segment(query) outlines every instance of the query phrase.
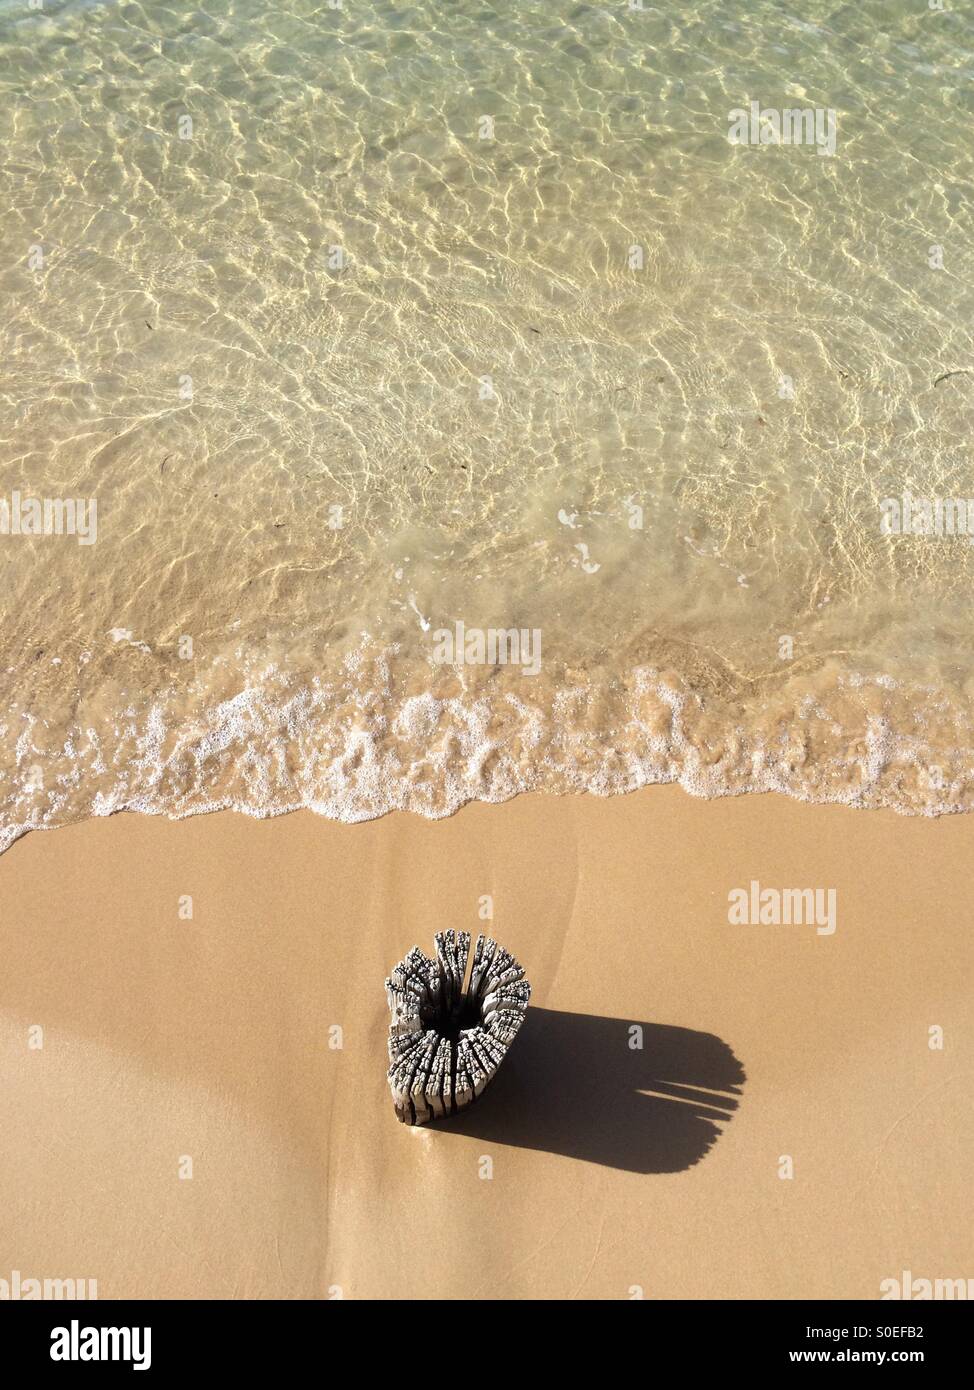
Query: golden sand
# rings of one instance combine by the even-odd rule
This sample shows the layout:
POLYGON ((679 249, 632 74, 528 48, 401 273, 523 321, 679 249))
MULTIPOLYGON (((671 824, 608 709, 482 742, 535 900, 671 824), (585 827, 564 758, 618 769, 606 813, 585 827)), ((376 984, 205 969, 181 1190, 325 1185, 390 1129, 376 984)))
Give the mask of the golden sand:
POLYGON ((0 861, 0 957, 3 961, 0 1114, 0 1276, 96 1278, 99 1297, 420 1298, 878 1297, 886 1277, 968 1277, 974 1269, 969 1207, 972 936, 969 917, 969 824, 963 816, 936 821, 757 797, 699 802, 670 787, 618 798, 524 796, 502 806, 472 806, 439 823, 401 814, 344 827, 303 812, 263 823, 225 813, 180 822, 126 815, 23 838, 0 861), (405 950, 441 928, 486 928, 519 956, 535 986, 528 1022, 489 1093, 455 1124, 411 1131, 396 1122, 386 1084, 384 975, 405 950), (835 890, 835 930, 728 922, 728 894, 751 885, 835 890))

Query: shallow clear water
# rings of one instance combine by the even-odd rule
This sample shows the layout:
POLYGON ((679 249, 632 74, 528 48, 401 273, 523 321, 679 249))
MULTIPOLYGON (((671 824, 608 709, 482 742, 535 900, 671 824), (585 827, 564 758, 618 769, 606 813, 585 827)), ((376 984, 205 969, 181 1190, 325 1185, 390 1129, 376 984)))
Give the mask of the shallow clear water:
POLYGON ((303 805, 352 820, 404 805, 431 815, 532 787, 610 792, 668 779, 706 795, 759 788, 926 812, 974 806, 970 605, 974 552, 969 535, 883 534, 884 498, 974 499, 970 446, 974 384, 974 5, 931 11, 923 0, 846 4, 699 0, 680 7, 538 3, 222 3, 205 8, 0 0, 0 289, 0 499, 97 499, 97 537, 2 534, 1 837, 127 806, 179 815, 227 804, 263 814, 303 805), (730 112, 750 104, 835 112, 835 145, 730 143, 730 112), (435 660, 458 621, 468 629, 538 632, 541 665, 435 660))

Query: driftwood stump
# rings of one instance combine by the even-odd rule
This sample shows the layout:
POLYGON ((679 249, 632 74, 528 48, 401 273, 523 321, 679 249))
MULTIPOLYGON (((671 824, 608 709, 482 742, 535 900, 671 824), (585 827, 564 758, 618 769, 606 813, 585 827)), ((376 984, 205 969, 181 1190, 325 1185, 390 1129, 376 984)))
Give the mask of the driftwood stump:
POLYGON ((469 982, 464 988, 471 940, 470 933, 449 931, 435 935, 436 960, 429 959, 417 946, 394 968, 385 984, 390 1012, 388 1077, 397 1117, 410 1126, 453 1115, 478 1098, 496 1073, 522 1024, 532 989, 516 959, 489 937, 477 936, 469 982))

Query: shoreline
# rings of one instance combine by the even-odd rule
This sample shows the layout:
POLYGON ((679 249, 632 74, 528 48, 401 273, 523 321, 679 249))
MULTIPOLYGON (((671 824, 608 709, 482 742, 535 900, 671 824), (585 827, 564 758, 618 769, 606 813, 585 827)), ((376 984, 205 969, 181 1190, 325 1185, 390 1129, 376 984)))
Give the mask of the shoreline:
POLYGON ((181 707, 174 692, 140 710, 130 703, 121 722, 104 712, 89 725, 86 715, 40 717, 31 705, 13 706, 0 738, 14 770, 0 799, 0 856, 30 830, 57 828, 126 811, 177 818, 230 811, 265 819, 305 809, 342 824, 361 824, 398 810, 437 821, 470 804, 497 805, 528 794, 617 796, 671 784, 703 800, 777 793, 804 804, 848 806, 932 818, 974 811, 974 772, 968 714, 959 694, 824 666, 812 676, 783 676, 776 702, 752 703, 716 690, 693 690, 675 670, 633 666, 618 678, 604 671, 589 684, 565 679, 539 687, 500 665, 468 689, 461 668, 442 671, 431 688, 424 668, 394 679, 381 658, 345 686, 293 683, 279 670, 196 710, 181 707))

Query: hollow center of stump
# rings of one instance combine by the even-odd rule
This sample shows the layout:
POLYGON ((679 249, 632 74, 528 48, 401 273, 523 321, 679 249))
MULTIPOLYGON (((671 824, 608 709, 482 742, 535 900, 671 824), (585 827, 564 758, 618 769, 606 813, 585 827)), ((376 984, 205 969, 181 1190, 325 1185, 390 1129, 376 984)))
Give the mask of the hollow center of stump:
POLYGON ((451 1011, 441 1007, 424 1020, 424 1031, 432 1031, 454 1043, 459 1039, 461 1031, 478 1026, 483 1022, 482 1010, 479 1003, 474 1001, 466 991, 458 1003, 451 1011))

